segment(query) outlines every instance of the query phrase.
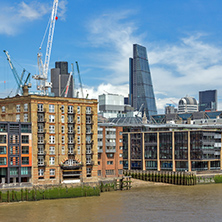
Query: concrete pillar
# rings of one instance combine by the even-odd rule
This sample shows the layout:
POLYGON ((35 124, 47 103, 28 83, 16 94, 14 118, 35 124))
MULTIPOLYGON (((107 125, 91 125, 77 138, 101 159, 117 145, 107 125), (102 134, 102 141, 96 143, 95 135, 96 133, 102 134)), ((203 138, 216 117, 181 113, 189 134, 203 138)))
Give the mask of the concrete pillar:
POLYGON ((190 152, 191 152, 190 145, 190 131, 186 132, 188 133, 188 172, 191 172, 192 171, 191 167, 191 163, 190 152))
POLYGON ((145 143, 144 136, 145 136, 143 132, 142 134, 142 170, 146 170, 145 161, 145 143))
POLYGON ((157 132, 157 170, 160 171, 161 170, 160 165, 160 160, 159 155, 160 157, 159 153, 160 155, 159 142, 159 132, 157 132))
POLYGON ((173 169, 172 169, 174 173, 176 170, 175 155, 175 137, 174 139, 175 135, 174 131, 172 131, 172 163, 173 169))
POLYGON ((128 133, 128 170, 132 169, 131 168, 131 140, 130 133, 128 133))
POLYGON ((211 163, 210 165, 211 161, 208 161, 208 170, 210 170, 210 167, 211 163))

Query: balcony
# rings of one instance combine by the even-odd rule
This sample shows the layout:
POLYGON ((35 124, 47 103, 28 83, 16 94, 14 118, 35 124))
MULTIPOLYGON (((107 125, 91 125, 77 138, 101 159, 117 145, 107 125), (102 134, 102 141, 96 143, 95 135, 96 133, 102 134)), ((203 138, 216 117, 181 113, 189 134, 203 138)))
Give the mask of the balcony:
POLYGON ((86 124, 90 125, 94 124, 94 121, 86 121, 86 124))
POLYGON ((86 165, 89 166, 89 165, 93 166, 94 165, 94 161, 92 160, 88 160, 87 162, 86 160, 86 165))
POLYGON ((43 162, 37 164, 39 165, 37 166, 42 167, 46 167, 47 163, 46 165, 46 162, 41 163, 43 162))
POLYGON ((116 134, 106 134, 106 138, 109 139, 116 139, 116 134))
POLYGON ((76 155, 77 153, 77 151, 68 151, 68 155, 76 155))
POLYGON ((42 151, 44 152, 38 152, 38 156, 45 156, 46 155, 46 151, 42 151))
POLYGON ((94 113, 92 110, 90 111, 86 111, 86 115, 93 115, 94 113))
POLYGON ((46 144, 46 140, 38 140, 38 144, 46 144))
POLYGON ((74 130, 68 130, 68 134, 75 134, 77 132, 74 130))
POLYGON ((86 150, 86 154, 93 154, 92 150, 86 150))
POLYGON ((86 144, 90 145, 88 144, 93 144, 94 143, 92 139, 91 141, 86 141, 86 144))
POLYGON ((221 143, 215 143, 214 146, 215 147, 221 148, 221 143))
POLYGON ((89 135, 93 134, 93 130, 89 131, 86 131, 86 134, 89 135))
POLYGON ((103 142, 98 142, 97 146, 98 145, 100 147, 104 146, 103 145, 103 142))
POLYGON ((107 149, 106 147, 106 153, 115 153, 116 151, 116 149, 107 149))
POLYGON ((103 149, 102 148, 98 148, 98 153, 102 153, 103 151, 103 149))
POLYGON ((106 142, 106 146, 116 146, 116 142, 106 142))
POLYGON ((69 139, 68 144, 71 145, 75 144, 75 140, 70 140, 69 139))
POLYGON ((38 118, 37 121, 38 123, 42 123, 46 122, 46 119, 44 118, 38 118))
POLYGON ((61 165, 61 169, 66 170, 73 170, 82 168, 82 164, 77 164, 79 165, 71 165, 73 166, 65 165, 61 165))

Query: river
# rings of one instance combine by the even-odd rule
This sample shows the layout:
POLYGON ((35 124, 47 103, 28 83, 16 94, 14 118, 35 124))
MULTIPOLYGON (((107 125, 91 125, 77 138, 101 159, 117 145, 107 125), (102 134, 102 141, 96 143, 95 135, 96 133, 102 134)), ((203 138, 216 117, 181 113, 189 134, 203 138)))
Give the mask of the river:
POLYGON ((20 221, 25 222, 27 221, 36 222, 42 221, 47 222, 58 222, 75 221, 79 222, 86 221, 118 221, 122 222, 137 221, 135 222, 144 221, 198 221, 222 221, 222 184, 214 184, 212 185, 180 186, 175 186, 171 185, 167 186, 162 186, 156 185, 143 188, 134 188, 128 191, 116 191, 103 193, 98 197, 86 197, 70 199, 48 200, 33 202, 8 203, 0 205, 0 221, 10 222, 14 221, 16 222, 20 221))

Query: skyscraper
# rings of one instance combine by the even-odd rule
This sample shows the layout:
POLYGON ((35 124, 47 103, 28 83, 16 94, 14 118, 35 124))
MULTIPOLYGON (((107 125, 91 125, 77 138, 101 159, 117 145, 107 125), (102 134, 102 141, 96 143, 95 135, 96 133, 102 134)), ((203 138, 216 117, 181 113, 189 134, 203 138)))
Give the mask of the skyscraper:
POLYGON ((149 119, 151 115, 153 115, 157 114, 155 99, 152 82, 148 61, 146 49, 145 47, 134 43, 133 48, 133 58, 129 58, 129 102, 136 110, 144 112, 144 110, 145 110, 147 118, 149 119))
POLYGON ((216 111, 217 109, 217 90, 208 90, 204 91, 200 91, 199 94, 199 111, 208 111, 206 110, 212 111, 216 111))
MULTIPOLYGON (((68 62, 56 62, 55 64, 55 68, 53 69, 51 69, 51 79, 52 85, 51 92, 54 93, 55 96, 60 96, 64 97, 65 89, 70 75, 68 72, 68 62)), ((68 92, 67 97, 72 98, 73 96, 73 76, 71 76, 71 79, 68 92)))

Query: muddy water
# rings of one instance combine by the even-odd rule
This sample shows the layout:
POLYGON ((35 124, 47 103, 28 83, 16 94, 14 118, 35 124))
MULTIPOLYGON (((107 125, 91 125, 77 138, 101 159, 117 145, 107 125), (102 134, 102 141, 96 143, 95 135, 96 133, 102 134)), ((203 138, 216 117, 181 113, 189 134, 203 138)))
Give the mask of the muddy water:
POLYGON ((74 221, 119 221, 123 222, 136 221, 207 221, 222 221, 222 184, 217 184, 213 185, 199 185, 187 187, 177 186, 152 186, 145 188, 135 188, 129 191, 120 191, 105 193, 101 193, 101 196, 97 197, 88 197, 71 199, 49 200, 34 202, 25 202, 5 204, 0 205, 0 221, 10 222, 13 221, 30 221, 34 222, 41 221, 51 222, 74 221))

